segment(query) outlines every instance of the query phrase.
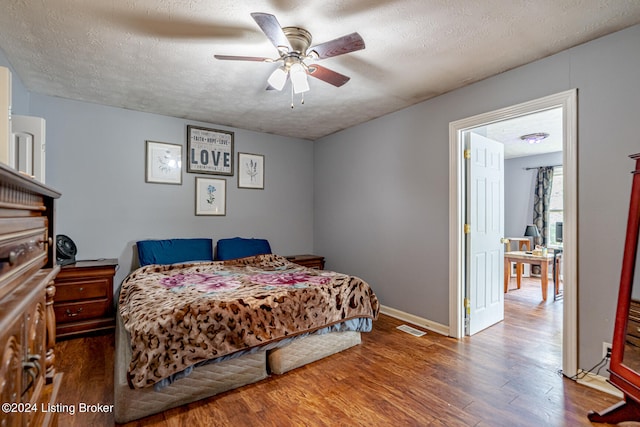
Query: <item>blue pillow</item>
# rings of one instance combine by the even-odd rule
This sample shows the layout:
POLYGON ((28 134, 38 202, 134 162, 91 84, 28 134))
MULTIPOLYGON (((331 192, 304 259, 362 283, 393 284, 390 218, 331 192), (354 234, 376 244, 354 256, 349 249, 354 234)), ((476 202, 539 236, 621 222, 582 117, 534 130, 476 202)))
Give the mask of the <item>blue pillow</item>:
POLYGON ((212 239, 202 238, 193 238, 189 239, 146 240, 136 242, 140 266, 155 264, 171 264, 183 262, 198 261, 213 261, 213 254, 212 239))
POLYGON ((217 241, 217 249, 216 260, 228 260, 263 254, 271 254, 271 249, 268 241, 264 239, 252 239, 236 237, 235 238, 221 239, 217 241))

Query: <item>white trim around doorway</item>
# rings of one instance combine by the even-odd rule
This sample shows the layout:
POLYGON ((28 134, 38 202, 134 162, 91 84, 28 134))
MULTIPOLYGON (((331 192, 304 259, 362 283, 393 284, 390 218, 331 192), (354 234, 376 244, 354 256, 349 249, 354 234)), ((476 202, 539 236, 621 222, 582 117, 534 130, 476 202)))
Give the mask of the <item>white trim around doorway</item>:
POLYGON ((563 294, 562 369, 564 374, 571 377, 578 372, 577 363, 577 250, 578 246, 577 225, 577 89, 570 90, 520 104, 452 122, 449 126, 449 215, 450 220, 449 233, 449 336, 456 338, 464 337, 464 311, 463 307, 464 289, 464 257, 465 251, 463 230, 465 206, 465 184, 462 133, 467 130, 488 124, 562 106, 563 118, 564 215, 563 294))

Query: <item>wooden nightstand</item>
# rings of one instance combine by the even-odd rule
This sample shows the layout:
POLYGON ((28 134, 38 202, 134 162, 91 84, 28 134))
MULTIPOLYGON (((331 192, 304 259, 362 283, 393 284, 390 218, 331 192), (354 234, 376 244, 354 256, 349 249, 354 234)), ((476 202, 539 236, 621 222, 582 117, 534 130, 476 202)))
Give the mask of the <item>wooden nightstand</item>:
POLYGON ((118 263, 118 259, 99 259, 101 260, 80 261, 62 267, 55 281, 54 309, 56 320, 56 338, 64 338, 99 331, 109 331, 115 329, 115 313, 113 305, 113 280, 118 263))
POLYGON ((291 256, 287 256, 286 259, 292 262, 306 267, 320 270, 324 269, 324 263, 325 265, 324 257, 315 255, 293 255, 291 256))

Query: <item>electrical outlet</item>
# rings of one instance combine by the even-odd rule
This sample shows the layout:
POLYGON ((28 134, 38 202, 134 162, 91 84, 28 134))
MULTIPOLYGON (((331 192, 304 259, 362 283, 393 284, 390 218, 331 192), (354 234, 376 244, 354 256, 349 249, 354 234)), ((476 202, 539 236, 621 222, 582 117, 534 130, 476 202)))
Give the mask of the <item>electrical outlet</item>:
POLYGON ((611 356, 611 351, 612 347, 611 343, 603 342, 602 345, 602 356, 603 358, 608 357, 610 358, 611 356))

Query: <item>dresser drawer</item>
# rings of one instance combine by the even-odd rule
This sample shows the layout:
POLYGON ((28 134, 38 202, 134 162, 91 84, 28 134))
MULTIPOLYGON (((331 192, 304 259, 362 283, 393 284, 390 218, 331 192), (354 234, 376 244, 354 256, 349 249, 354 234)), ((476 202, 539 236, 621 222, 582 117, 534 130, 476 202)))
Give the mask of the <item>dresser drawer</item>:
MULTIPOLYGON (((0 235, 0 275, 7 275, 14 271, 28 269, 28 264, 34 264, 34 268, 39 268, 45 265, 47 261, 47 251, 48 247, 47 242, 47 229, 46 227, 32 229, 5 233, 0 235)), ((20 223, 29 219, 21 220, 10 222, 14 223, 20 223)), ((5 226, 11 221, 3 220, 5 226)))
POLYGON ((111 315, 111 306, 110 301, 105 299, 106 300, 92 300, 83 302, 79 302, 60 304, 55 304, 54 308, 56 320, 57 323, 75 322, 83 320, 109 316, 111 315))
POLYGON ((46 216, 37 216, 35 217, 18 217, 0 218, 0 236, 3 236, 25 231, 40 229, 46 229, 48 226, 48 221, 46 216))
POLYGON ((78 281, 72 283, 56 282, 56 287, 55 300, 56 304, 64 302, 85 300, 90 299, 107 299, 111 290, 111 284, 109 279, 104 278, 102 279, 98 279, 78 281))

